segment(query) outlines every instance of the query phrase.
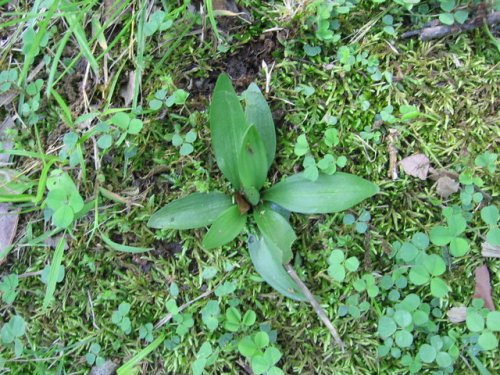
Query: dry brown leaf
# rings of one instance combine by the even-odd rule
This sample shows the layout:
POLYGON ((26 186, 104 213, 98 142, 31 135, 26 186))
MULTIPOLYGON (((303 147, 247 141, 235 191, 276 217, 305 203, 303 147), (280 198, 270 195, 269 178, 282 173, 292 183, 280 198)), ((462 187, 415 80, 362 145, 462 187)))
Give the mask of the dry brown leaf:
POLYGON ((486 265, 482 265, 475 269, 475 289, 474 298, 479 298, 483 299, 486 307, 494 312, 495 308, 492 298, 492 293, 490 281, 490 277, 488 269, 486 265))
POLYGON ((125 107, 128 107, 131 103, 133 99, 135 88, 135 71, 130 71, 128 75, 128 82, 126 86, 122 87, 120 94, 124 100, 125 107))
MULTIPOLYGON (((0 203, 0 255, 12 244, 16 234, 19 217, 18 212, 11 209, 11 205, 4 203, 0 203)), ((4 262, 4 258, 0 258, 0 264, 4 262)))
POLYGON ((491 244, 487 242, 483 242, 481 246, 482 247, 482 251, 481 253, 483 257, 487 257, 500 258, 500 246, 491 244))
POLYGON ((119 367, 116 363, 111 360, 107 360, 103 365, 99 366, 93 366, 90 372, 90 375, 110 375, 115 374, 115 370, 119 367))
POLYGON ((447 312, 448 320, 453 323, 460 323, 466 320, 467 311, 467 307, 451 307, 447 312))
POLYGON ((459 183, 453 179, 447 176, 442 176, 438 178, 437 183, 437 194, 443 198, 448 198, 451 194, 456 193, 459 189, 459 183))
POLYGON ((423 154, 416 154, 411 156, 407 157, 400 161, 399 165, 400 164, 405 172, 407 174, 411 176, 416 177, 422 180, 426 180, 428 175, 430 166, 430 162, 428 158, 423 154))

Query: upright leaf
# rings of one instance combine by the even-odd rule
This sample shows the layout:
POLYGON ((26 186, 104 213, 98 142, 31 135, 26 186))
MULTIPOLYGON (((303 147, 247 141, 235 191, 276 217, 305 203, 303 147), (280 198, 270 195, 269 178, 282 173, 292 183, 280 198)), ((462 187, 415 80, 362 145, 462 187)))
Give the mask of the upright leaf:
MULTIPOLYGON (((264 144, 254 125, 247 128, 247 130, 243 138, 238 160, 238 170, 241 182, 245 191, 252 188, 258 191, 263 185, 266 179, 268 170, 266 153, 264 144)), ((258 202, 250 202, 255 204, 258 202)))
POLYGON ((195 193, 183 198, 173 201, 162 208, 152 215, 148 222, 148 227, 163 229, 176 229, 180 230, 197 228, 207 226, 213 223, 221 213, 232 205, 231 198, 220 192, 212 192, 208 193, 195 193))
POLYGON ((53 300, 56 287, 57 279, 59 274, 59 270, 61 265, 65 246, 66 242, 63 234, 56 247, 52 261, 49 270, 49 274, 47 282, 47 287, 45 295, 43 302, 43 309, 45 309, 51 304, 53 300))
POLYGON ((266 100, 258 87, 255 83, 251 83, 244 93, 245 105, 245 114, 246 120, 249 125, 254 124, 264 143, 267 157, 268 167, 270 167, 275 157, 276 145, 276 137, 275 128, 271 112, 266 100))
POLYGON ((362 178, 346 173, 337 172, 333 175, 328 175, 320 174, 318 179, 313 182, 305 179, 301 173, 289 177, 272 187, 264 193, 263 199, 269 201, 276 203, 289 211, 307 214, 338 212, 349 208, 357 204, 363 200, 378 193, 379 189, 376 185, 362 178))
POLYGON ((217 163, 221 171, 229 180, 235 189, 239 191, 240 183, 238 169, 238 156, 240 152, 242 140, 247 127, 244 113, 237 95, 227 74, 221 74, 216 83, 210 107, 210 126, 212 139, 212 143, 217 163))
POLYGON ((292 257, 291 247, 296 238, 296 236, 288 221, 280 214, 264 206, 256 209, 253 216, 261 233, 267 242, 274 244, 279 252, 278 256, 282 264, 288 263, 292 257))
POLYGON ((300 291, 296 284, 286 271, 283 266, 278 256, 279 252, 273 244, 267 242, 263 237, 259 238, 250 235, 248 242, 249 253, 253 264, 260 276, 274 289, 285 296, 295 300, 303 301, 307 300, 300 291))
POLYGON ((219 247, 231 241, 240 234, 244 227, 246 222, 246 214, 241 214, 238 205, 234 205, 227 209, 218 217, 204 237, 203 242, 203 246, 208 249, 219 247))

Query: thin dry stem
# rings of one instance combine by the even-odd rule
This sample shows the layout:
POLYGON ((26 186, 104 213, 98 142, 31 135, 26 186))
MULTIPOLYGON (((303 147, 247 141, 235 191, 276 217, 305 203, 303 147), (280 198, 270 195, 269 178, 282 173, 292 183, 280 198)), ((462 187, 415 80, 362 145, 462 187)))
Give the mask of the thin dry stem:
POLYGON ((338 346, 344 351, 344 344, 337 331, 323 309, 310 291, 307 287, 298 276, 293 268, 290 264, 283 265, 288 273, 295 282, 314 309, 316 313, 324 324, 327 327, 338 346))

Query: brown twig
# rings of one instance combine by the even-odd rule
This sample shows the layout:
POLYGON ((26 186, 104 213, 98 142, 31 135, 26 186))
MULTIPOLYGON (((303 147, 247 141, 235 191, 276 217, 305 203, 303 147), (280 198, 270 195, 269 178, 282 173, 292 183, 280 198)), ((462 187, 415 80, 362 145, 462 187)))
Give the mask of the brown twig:
POLYGON ((307 287, 298 276, 293 267, 289 264, 285 264, 284 266, 288 273, 295 282, 314 309, 316 313, 324 324, 327 327, 338 346, 344 351, 344 344, 337 331, 323 309, 307 287))
MULTIPOLYGON (((213 290, 208 290, 192 300, 187 302, 179 307, 178 309, 178 313, 182 312, 184 310, 192 304, 199 300, 200 300, 207 297, 213 293, 213 290)), ((169 322, 173 317, 174 315, 171 313, 169 313, 159 321, 155 324, 155 329, 157 329, 169 322)))
POLYGON ((413 37, 418 37, 424 41, 444 37, 448 35, 460 33, 465 31, 469 31, 482 26, 486 23, 488 25, 494 25, 500 23, 500 11, 494 11, 486 17, 477 17, 462 25, 458 24, 450 25, 450 26, 434 23, 430 23, 428 27, 423 28, 406 32, 401 35, 402 40, 413 37))

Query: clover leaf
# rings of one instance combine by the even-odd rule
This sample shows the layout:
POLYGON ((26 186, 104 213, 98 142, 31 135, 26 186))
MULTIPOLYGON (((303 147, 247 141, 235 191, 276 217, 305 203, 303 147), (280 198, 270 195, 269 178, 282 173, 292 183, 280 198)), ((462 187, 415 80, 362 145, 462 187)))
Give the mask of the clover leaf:
POLYGON ((430 238, 433 244, 440 246, 444 246, 449 245, 450 253, 455 256, 464 256, 469 250, 469 243, 464 237, 460 236, 465 230, 467 226, 466 221, 461 214, 455 213, 447 217, 447 226, 437 226, 433 228, 430 233, 430 238))
POLYGON ((345 259, 344 251, 337 249, 332 251, 332 252, 328 259, 328 262, 330 265, 328 269, 328 274, 335 280, 339 282, 343 282, 345 278, 346 274, 346 270, 350 272, 354 272, 358 269, 359 265, 359 261, 355 256, 345 259))

